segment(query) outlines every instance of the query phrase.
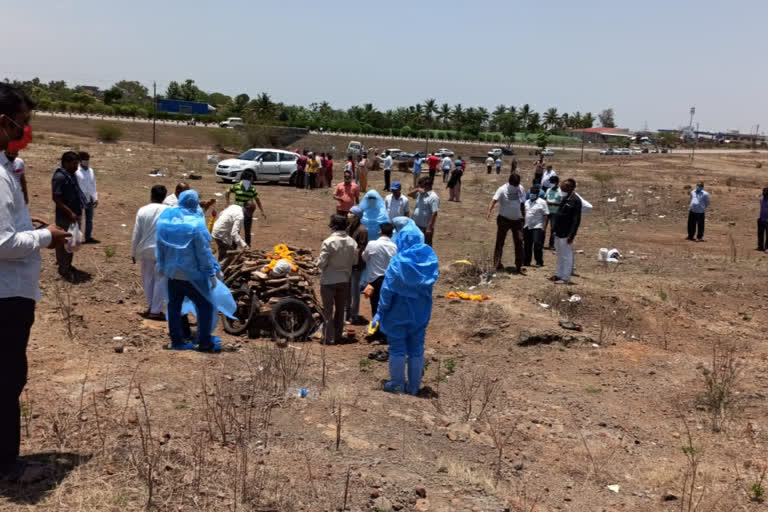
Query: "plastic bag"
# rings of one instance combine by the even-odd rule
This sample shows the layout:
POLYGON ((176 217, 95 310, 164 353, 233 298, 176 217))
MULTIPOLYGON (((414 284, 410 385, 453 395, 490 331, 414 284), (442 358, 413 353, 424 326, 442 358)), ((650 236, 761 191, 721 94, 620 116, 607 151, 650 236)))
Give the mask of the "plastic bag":
POLYGON ((81 231, 78 223, 72 223, 66 231, 72 235, 67 241, 65 246, 65 250, 70 253, 76 252, 84 242, 84 237, 81 231))
POLYGON ((218 164, 220 161, 220 157, 219 159, 218 155, 213 155, 209 154, 208 156, 207 154, 207 163, 210 164, 218 164))

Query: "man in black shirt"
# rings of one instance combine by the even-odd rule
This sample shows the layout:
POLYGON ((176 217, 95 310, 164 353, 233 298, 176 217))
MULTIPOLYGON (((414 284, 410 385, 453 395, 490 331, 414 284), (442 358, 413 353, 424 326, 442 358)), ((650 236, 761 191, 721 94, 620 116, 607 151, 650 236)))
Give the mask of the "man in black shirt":
MULTIPOLYGON (((81 219, 84 206, 86 202, 75 175, 79 165, 79 158, 77 153, 70 151, 63 153, 61 160, 61 167, 57 168, 53 175, 52 182, 52 192, 53 200, 56 206, 55 213, 55 221, 57 226, 66 231, 73 224, 79 224, 81 219)), ((74 278, 75 269, 72 265, 73 254, 62 247, 56 247, 56 256, 59 274, 70 281, 74 278)), ((74 241, 71 243, 80 243, 74 241)))
POLYGON ((555 249, 557 253, 557 268, 552 280, 558 283, 569 284, 573 268, 573 243, 579 228, 581 220, 582 204, 581 200, 575 192, 576 182, 572 179, 566 179, 560 187, 564 196, 558 214, 558 218, 554 228, 555 238, 555 249))

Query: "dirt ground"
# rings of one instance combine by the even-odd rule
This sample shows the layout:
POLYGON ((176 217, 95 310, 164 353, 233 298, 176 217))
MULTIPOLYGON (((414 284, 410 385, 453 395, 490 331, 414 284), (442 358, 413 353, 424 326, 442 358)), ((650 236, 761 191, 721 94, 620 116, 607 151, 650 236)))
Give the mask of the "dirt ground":
MULTIPOLYGON (((471 166, 464 179, 462 203, 450 203, 442 186, 436 187, 442 202, 434 240, 441 267, 426 344, 429 363, 423 381, 439 396, 425 399, 380 392, 388 365, 366 359, 378 346, 360 342, 324 348, 317 343, 297 343, 281 349, 270 340, 249 340, 218 333, 229 350, 217 355, 166 352, 167 326, 138 317, 144 306, 139 270, 130 260, 130 240, 136 210, 149 201, 149 187, 161 182, 171 190, 185 171, 206 169, 202 180, 192 183, 205 199, 225 190, 204 160, 210 148, 177 149, 132 142, 105 144, 74 135, 48 133, 21 155, 27 161, 32 215, 53 219, 49 178, 63 149, 89 150, 101 194, 93 232, 102 244, 86 246, 75 255, 74 265, 92 275, 88 282, 70 286, 57 278, 52 251, 44 252, 40 301, 29 347, 30 378, 23 399, 23 455, 56 462, 56 478, 32 489, 0 488, 0 510, 126 511, 143 509, 149 501, 156 510, 266 510, 595 511, 758 510, 765 490, 766 396, 767 254, 756 252, 755 227, 760 191, 767 183, 756 163, 763 155, 706 155, 691 161, 681 155, 654 155, 579 163, 576 154, 551 160, 561 177, 575 177, 580 194, 596 206, 584 219, 576 243, 576 284, 568 289, 549 283, 556 255, 545 251, 545 265, 520 276, 499 272, 481 281, 481 273, 489 271, 496 224, 485 221, 485 208, 505 176, 485 175, 485 168, 471 166), (704 243, 685 241, 688 188, 701 178, 712 195, 704 243), (726 393, 721 416, 710 410, 705 382, 707 372, 726 393), (445 292, 474 288, 492 299, 482 303, 442 299, 445 292), (607 268, 596 261, 600 247, 618 248, 626 258, 607 268), (583 332, 566 331, 557 324, 561 317, 583 326, 583 332), (461 272, 453 262, 464 258, 475 264, 461 272), (164 179, 147 176, 156 166, 164 169, 164 179), (295 388, 308 388, 310 396, 297 398, 295 388)), ((281 242, 319 249, 334 203, 330 190, 300 191, 284 186, 258 186, 269 219, 254 222, 254 245, 265 249, 281 242)), ((532 177, 532 159, 520 159, 525 183, 532 177)), ((298 144, 309 149, 327 142, 313 138, 298 144)), ((503 261, 513 262, 513 247, 508 241, 503 261)), ((381 190, 382 174, 373 172, 371 184, 381 190)))

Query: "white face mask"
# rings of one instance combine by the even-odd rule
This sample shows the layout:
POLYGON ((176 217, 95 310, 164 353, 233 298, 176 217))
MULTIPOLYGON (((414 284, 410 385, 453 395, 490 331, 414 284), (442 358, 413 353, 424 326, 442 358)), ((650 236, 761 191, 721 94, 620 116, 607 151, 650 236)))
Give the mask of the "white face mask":
POLYGON ((240 182, 245 190, 249 190, 251 183, 251 181, 247 179, 243 180, 240 182))

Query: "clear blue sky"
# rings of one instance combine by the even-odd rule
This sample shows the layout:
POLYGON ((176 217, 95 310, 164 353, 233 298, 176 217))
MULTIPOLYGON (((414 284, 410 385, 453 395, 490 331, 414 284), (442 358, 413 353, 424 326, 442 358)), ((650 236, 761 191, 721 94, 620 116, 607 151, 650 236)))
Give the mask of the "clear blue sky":
POLYGON ((530 103, 538 112, 555 105, 561 112, 615 110, 617 124, 634 129, 677 127, 687 122, 689 106, 695 105, 701 129, 750 131, 759 122, 761 132, 768 131, 768 68, 766 64, 768 7, 767 0, 747 0, 736 3, 707 0, 585 1, 437 0, 346 1, 146 0, 115 2, 99 0, 38 0, 34 2, 5 2, 0 77, 55 79, 105 87, 121 79, 136 79, 151 87, 153 79, 163 91, 170 80, 194 79, 202 89, 230 94, 267 92, 277 101, 302 104, 325 100, 340 108, 372 101, 380 109, 417 103, 434 96, 440 103, 487 106, 530 103))

